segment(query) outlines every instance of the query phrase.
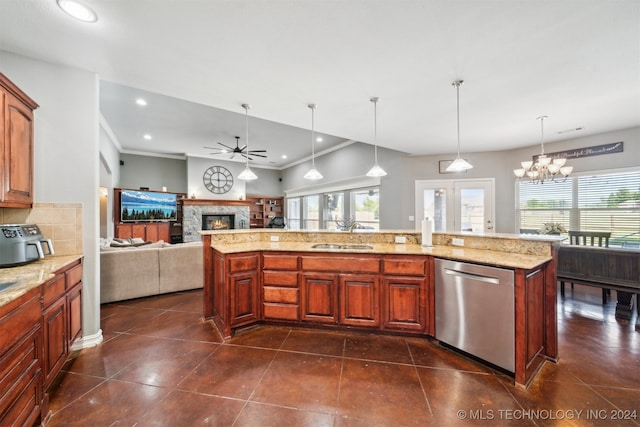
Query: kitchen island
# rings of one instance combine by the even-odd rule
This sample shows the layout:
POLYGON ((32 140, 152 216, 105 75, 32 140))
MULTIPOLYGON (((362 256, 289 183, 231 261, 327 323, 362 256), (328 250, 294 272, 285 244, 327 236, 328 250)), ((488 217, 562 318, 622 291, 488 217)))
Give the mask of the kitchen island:
POLYGON ((382 333, 406 334, 435 337, 434 276, 434 259, 446 259, 511 269, 514 273, 514 328, 515 356, 514 381, 522 386, 528 384, 545 360, 557 361, 556 286, 556 272, 555 265, 560 238, 498 234, 491 235, 434 233, 432 247, 420 246, 421 234, 415 231, 348 232, 268 230, 203 231, 204 283, 204 317, 213 321, 224 337, 229 339, 235 330, 259 323, 279 323, 320 328, 354 328, 382 333), (452 246, 453 238, 463 240, 463 246, 452 246))

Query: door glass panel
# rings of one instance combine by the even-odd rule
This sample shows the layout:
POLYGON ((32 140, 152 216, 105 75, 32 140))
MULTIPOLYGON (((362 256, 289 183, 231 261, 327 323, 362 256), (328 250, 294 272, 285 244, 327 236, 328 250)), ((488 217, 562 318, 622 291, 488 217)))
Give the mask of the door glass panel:
POLYGON ((442 232, 446 231, 447 205, 446 189, 439 188, 439 189, 432 188, 424 190, 424 208, 422 217, 417 219, 417 224, 421 224, 422 219, 427 218, 432 218, 434 223, 434 231, 438 232, 442 232))
POLYGON ((324 214, 325 222, 325 229, 333 230, 339 228, 334 220, 343 220, 345 215, 344 206, 344 193, 340 192, 333 193, 327 193, 324 195, 325 199, 325 216, 324 214))
POLYGON ((483 232, 485 229, 485 219, 484 210, 485 194, 484 189, 478 188, 464 188, 460 190, 460 217, 461 231, 483 232))

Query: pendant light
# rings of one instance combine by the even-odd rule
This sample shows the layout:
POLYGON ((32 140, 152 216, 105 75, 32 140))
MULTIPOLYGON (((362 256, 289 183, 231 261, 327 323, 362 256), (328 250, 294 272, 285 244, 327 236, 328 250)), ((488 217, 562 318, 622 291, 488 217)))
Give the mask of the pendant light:
POLYGON ((311 110, 311 114, 312 120, 311 122, 312 126, 311 136, 312 148, 312 169, 307 172, 304 176, 305 179, 312 180, 319 180, 323 178, 322 174, 316 169, 315 164, 315 153, 314 149, 315 143, 314 117, 314 112, 316 108, 316 104, 308 104, 308 106, 311 110))
POLYGON ((377 152, 377 103, 380 99, 377 97, 373 97, 369 100, 374 104, 374 166, 368 171, 366 175, 370 177, 380 177, 388 175, 385 170, 380 167, 378 163, 377 152))
POLYGON ((547 181, 564 182, 569 175, 573 171, 573 166, 565 166, 566 158, 557 158, 553 159, 548 157, 544 154, 544 121, 549 116, 541 116, 536 119, 540 120, 541 128, 541 153, 537 158, 535 162, 531 161, 524 161, 520 163, 522 167, 513 171, 517 178, 522 178, 526 174, 530 181, 535 184, 539 183, 541 184, 547 181), (561 181, 555 181, 556 176, 561 176, 565 178, 561 181))
POLYGON ((242 104, 242 106, 245 110, 246 134, 246 138, 245 140, 247 153, 246 158, 246 166, 244 170, 238 175, 238 179, 249 181, 250 180, 254 180, 258 178, 256 174, 250 169, 249 164, 249 131, 248 110, 252 107, 248 104, 242 104))
POLYGON ((447 172, 460 172, 468 170, 474 167, 465 160, 461 158, 460 149, 460 123, 459 100, 459 90, 464 81, 462 80, 456 80, 451 84, 456 87, 457 99, 457 157, 446 169, 447 172))

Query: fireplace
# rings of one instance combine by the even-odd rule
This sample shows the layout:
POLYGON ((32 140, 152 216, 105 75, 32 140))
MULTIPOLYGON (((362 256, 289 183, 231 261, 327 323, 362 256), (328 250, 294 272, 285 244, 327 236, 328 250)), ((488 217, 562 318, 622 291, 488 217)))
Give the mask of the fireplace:
POLYGON ((231 213, 223 213, 219 214, 202 214, 202 230, 218 230, 235 229, 235 214, 231 213))

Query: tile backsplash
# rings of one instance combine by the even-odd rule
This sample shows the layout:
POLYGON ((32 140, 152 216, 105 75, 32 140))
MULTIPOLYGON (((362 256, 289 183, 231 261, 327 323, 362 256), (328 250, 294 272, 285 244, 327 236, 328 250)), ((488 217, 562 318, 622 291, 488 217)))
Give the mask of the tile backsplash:
POLYGON ((32 209, 0 208, 0 224, 37 224, 45 237, 52 240, 56 255, 74 255, 83 253, 83 234, 82 203, 34 203, 32 209))

